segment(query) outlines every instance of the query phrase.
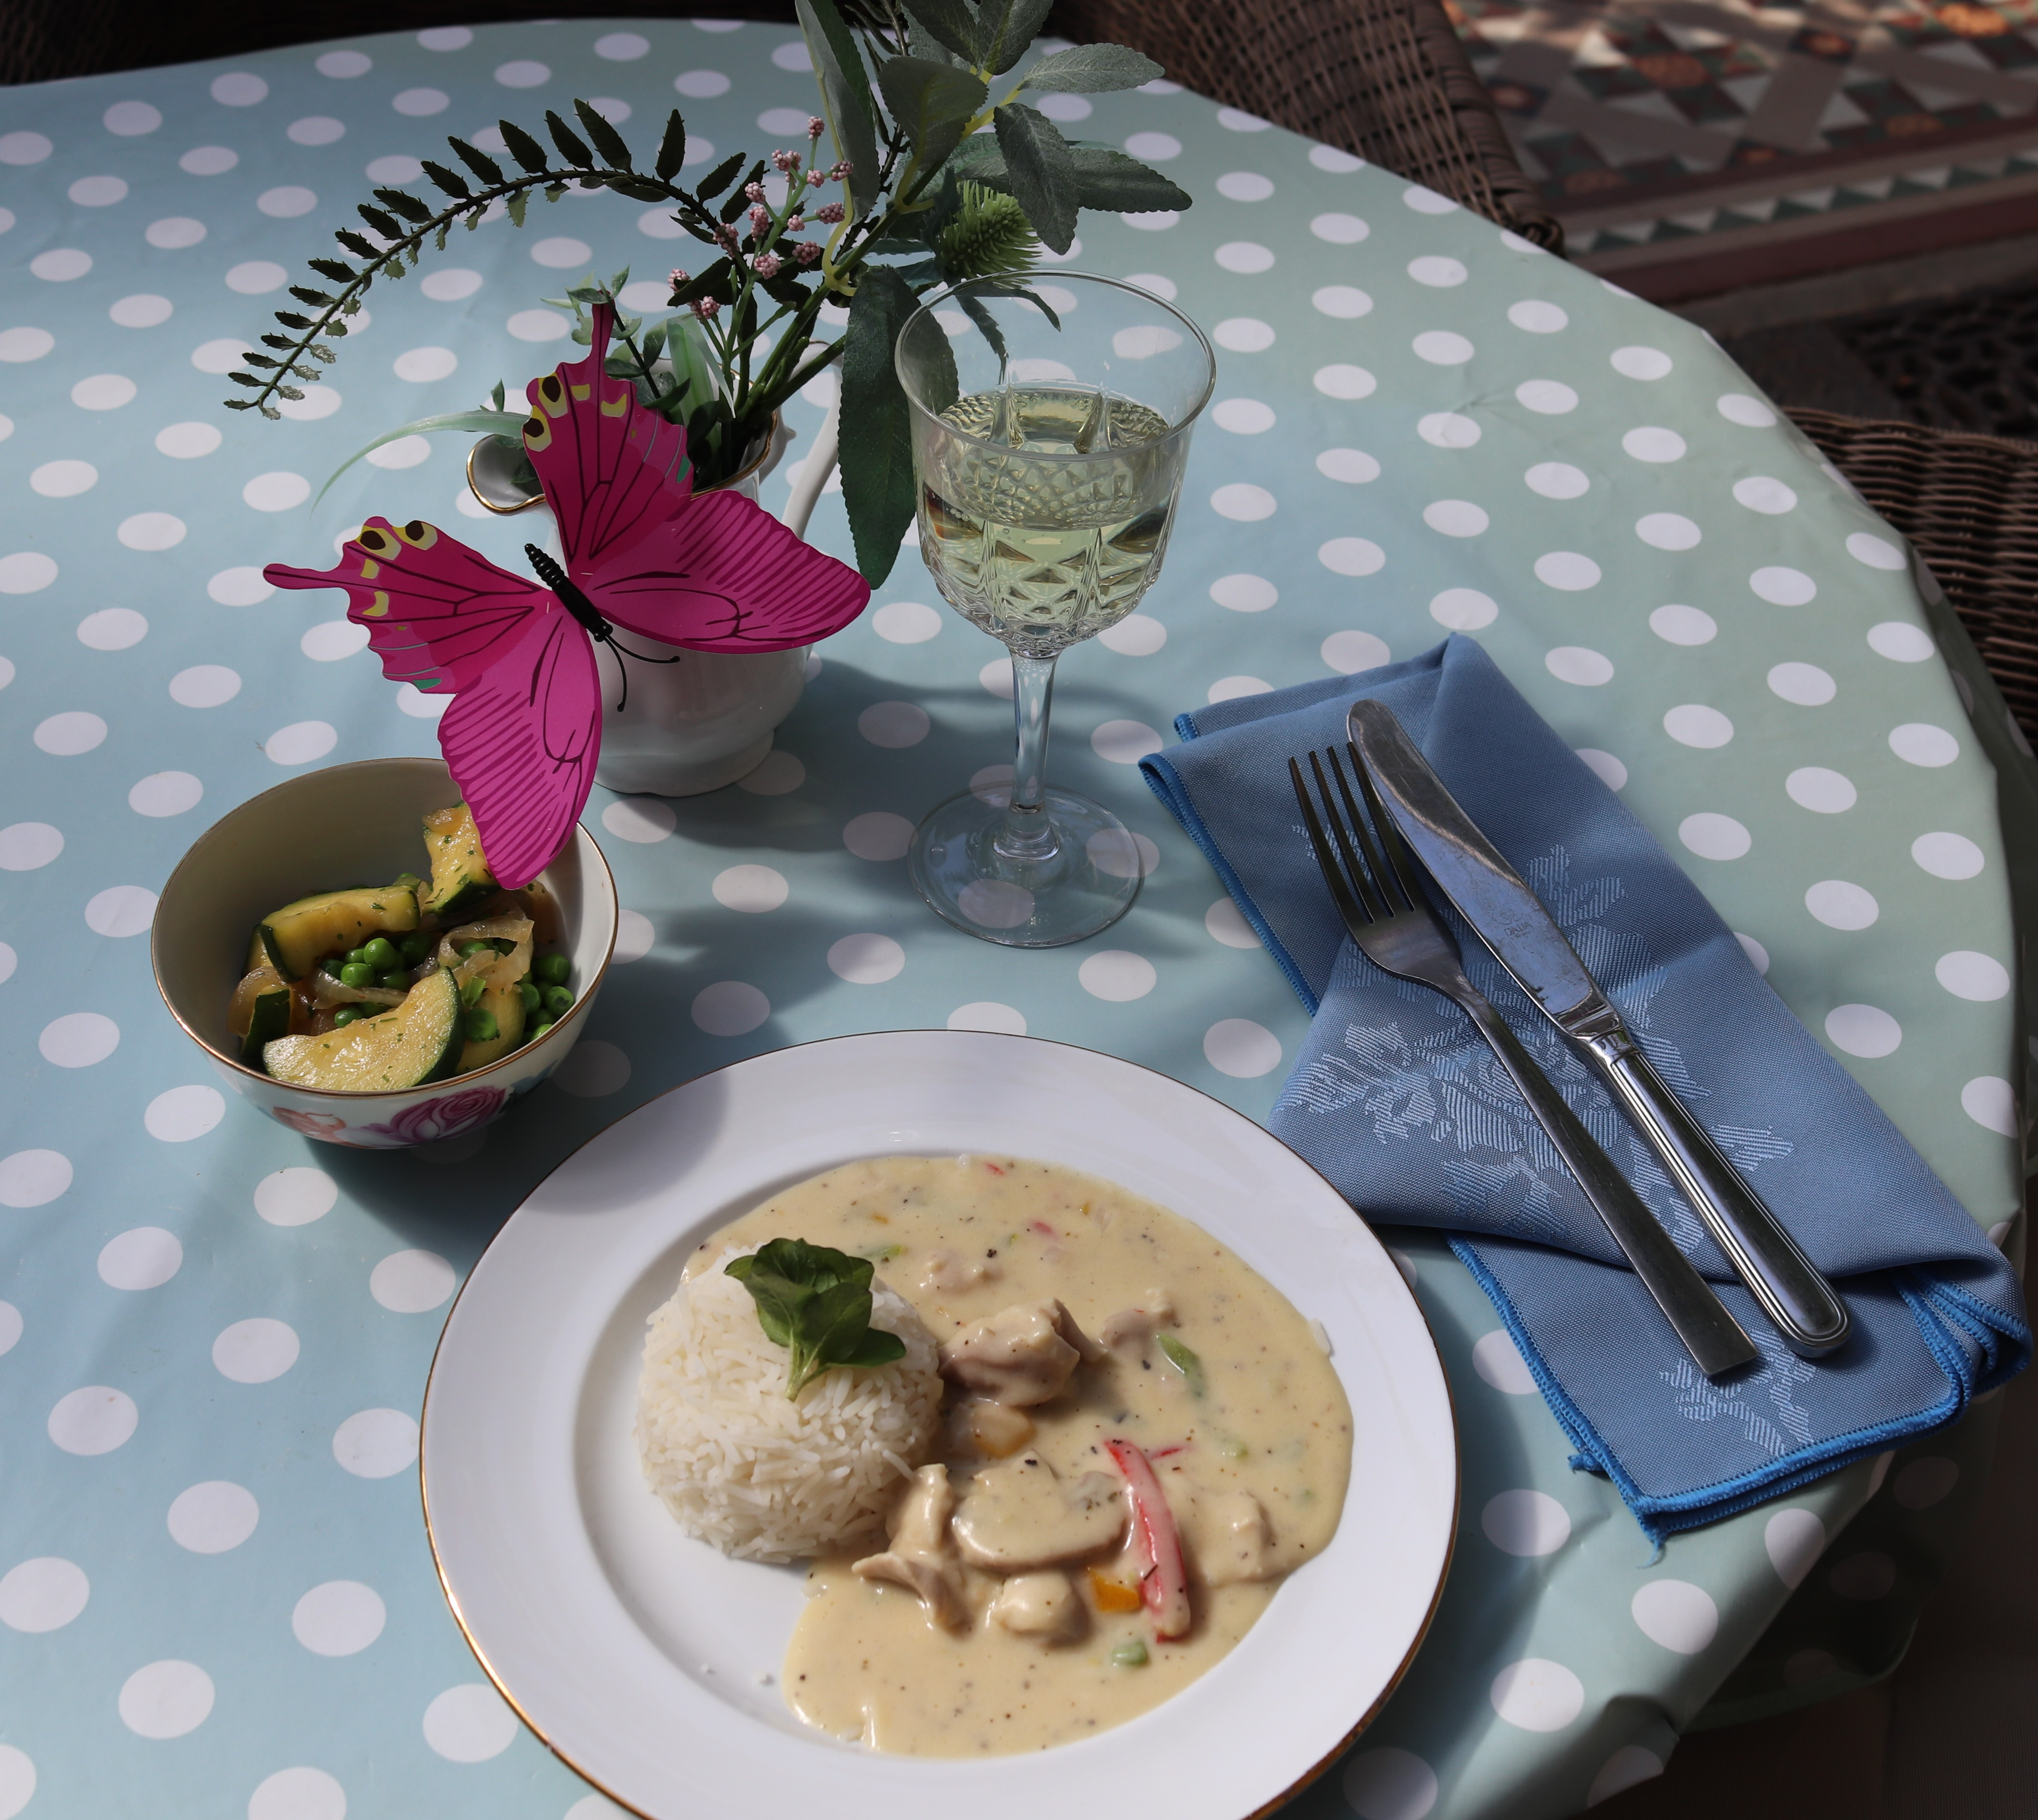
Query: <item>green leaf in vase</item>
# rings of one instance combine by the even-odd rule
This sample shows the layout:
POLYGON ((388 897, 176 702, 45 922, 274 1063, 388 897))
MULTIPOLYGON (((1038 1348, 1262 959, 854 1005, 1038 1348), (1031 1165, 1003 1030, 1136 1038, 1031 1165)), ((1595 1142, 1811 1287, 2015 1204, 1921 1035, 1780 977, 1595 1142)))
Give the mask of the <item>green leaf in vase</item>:
POLYGON ((936 169, 960 142, 968 124, 987 97, 986 85, 971 73, 926 59, 903 56, 888 59, 877 66, 878 83, 892 119, 907 132, 915 154, 925 170, 936 169))
POLYGON ((857 40, 831 0, 796 0, 797 15, 820 88, 823 108, 840 157, 850 161, 848 188, 857 214, 866 214, 878 201, 880 166, 877 147, 877 109, 857 40))
POLYGON ((1046 22, 1054 0, 987 0, 983 12, 982 66, 994 74, 1005 74, 1017 63, 1046 22))
POLYGON ((869 267, 863 273, 853 301, 843 341, 840 427, 843 485, 860 571, 873 587, 881 584, 894 564, 916 503, 910 435, 910 407, 893 366, 893 351, 898 334, 918 305, 911 286, 892 267, 869 267))
POLYGON ((1031 68, 1019 86, 1023 89, 1081 93, 1109 92, 1135 88, 1165 74, 1162 66, 1137 51, 1116 44, 1079 44, 1045 57, 1031 68))
POLYGON ((1073 238, 1079 207, 1079 180, 1070 146, 1053 123, 1037 111, 1016 101, 998 106, 994 116, 998 148, 1004 157, 1006 181, 1003 185, 1018 201, 1040 240, 1057 253, 1066 253, 1073 238))

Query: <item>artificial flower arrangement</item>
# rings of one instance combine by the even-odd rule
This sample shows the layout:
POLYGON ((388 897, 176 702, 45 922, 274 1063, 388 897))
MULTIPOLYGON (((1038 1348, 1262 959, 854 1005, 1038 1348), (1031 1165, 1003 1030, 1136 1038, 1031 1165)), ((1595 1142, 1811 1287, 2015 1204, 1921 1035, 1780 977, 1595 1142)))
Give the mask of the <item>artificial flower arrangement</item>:
MULTIPOLYGON (((1124 46, 1076 45, 1039 59, 994 100, 993 88, 1020 65, 1044 25, 1051 0, 796 0, 824 113, 810 122, 808 147, 725 158, 691 188, 680 181, 688 144, 684 118, 673 110, 648 165, 590 103, 574 102, 577 125, 549 111, 544 122, 551 145, 506 119, 499 129, 513 170, 464 140, 448 139, 460 168, 427 161, 423 173, 448 200, 440 205, 385 186, 336 235, 343 255, 310 261, 319 284, 291 287, 297 302, 232 378, 252 394, 227 403, 272 418, 321 377, 374 281, 400 279, 460 224, 472 230, 498 207, 521 227, 534 195, 555 202, 575 187, 673 206, 673 219, 713 255, 700 272, 672 271, 669 320, 651 328, 616 307, 623 276, 568 293, 595 369, 623 383, 638 416, 681 433, 669 446, 656 427, 636 430, 691 468, 691 489, 704 495, 753 462, 782 403, 832 363, 841 362, 839 444, 843 494, 862 581, 874 586, 890 571, 915 511, 907 401, 892 366, 892 343, 924 292, 968 280, 1021 289, 1041 244, 1065 253, 1082 208, 1128 212, 1188 209, 1191 199, 1158 173, 1114 148, 1070 142, 1022 95, 1123 90, 1160 76, 1160 66, 1124 46), (816 336, 828 305, 847 309, 847 328, 831 341, 816 336), (826 131, 836 155, 823 166, 818 142, 826 131)), ((550 419, 507 411, 499 384, 488 406, 390 431, 459 428, 529 441, 550 419)), ((994 338, 989 315, 967 294, 956 300, 994 338)), ((564 366, 531 387, 532 400, 570 370, 564 366)), ((567 614, 592 631, 588 616, 562 596, 567 614)))

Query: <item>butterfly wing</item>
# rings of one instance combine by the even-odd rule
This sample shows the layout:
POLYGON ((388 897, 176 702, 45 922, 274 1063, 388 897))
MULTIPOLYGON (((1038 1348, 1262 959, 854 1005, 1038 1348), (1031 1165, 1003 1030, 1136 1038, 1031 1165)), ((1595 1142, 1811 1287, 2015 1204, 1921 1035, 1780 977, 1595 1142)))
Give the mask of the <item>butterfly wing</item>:
POLYGON ((599 753, 600 718, 598 678, 589 639, 550 590, 499 567, 435 527, 415 519, 401 527, 372 518, 327 572, 271 565, 263 572, 271 584, 294 589, 341 587, 349 594, 349 620, 366 628, 387 678, 454 698, 438 727, 441 751, 474 815, 483 849, 498 882, 513 887, 531 882, 569 839, 590 789, 599 753))

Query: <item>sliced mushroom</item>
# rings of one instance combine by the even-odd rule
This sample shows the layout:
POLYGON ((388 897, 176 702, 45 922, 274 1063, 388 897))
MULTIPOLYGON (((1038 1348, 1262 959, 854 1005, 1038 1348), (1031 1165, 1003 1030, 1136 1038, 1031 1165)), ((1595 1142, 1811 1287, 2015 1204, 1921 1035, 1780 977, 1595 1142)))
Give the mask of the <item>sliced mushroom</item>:
POLYGON ((951 1528, 963 1557, 976 1566, 1013 1574, 1081 1560, 1116 1545, 1128 1516, 1122 1486, 1103 1473, 1085 1474, 1064 1487, 1039 1454, 1032 1452, 977 1473, 954 1514, 951 1528))
POLYGON ((1172 1299, 1165 1288, 1150 1289, 1138 1306, 1117 1310, 1104 1320, 1098 1337, 1104 1347, 1116 1350, 1122 1346, 1135 1346, 1142 1350, 1150 1344, 1159 1328, 1173 1324, 1177 1316, 1172 1299))
POLYGON ((1045 1402, 1062 1393, 1080 1363, 1103 1356, 1102 1350, 1084 1333, 1058 1299, 1031 1303, 1016 1305, 964 1328, 941 1348, 941 1367, 943 1374, 987 1399, 1013 1407, 1026 1407, 1045 1402))
POLYGON ((994 1259, 967 1258, 955 1250, 944 1248, 931 1253, 921 1273, 919 1287, 930 1293, 957 1293, 1001 1279, 1002 1268, 994 1259))
POLYGON ((892 1511, 887 1529, 892 1545, 887 1552, 854 1562, 851 1571, 862 1579, 895 1583, 917 1594, 934 1621, 953 1629, 968 1629, 971 1617, 962 1591, 962 1571, 949 1540, 949 1528, 955 1500, 945 1465, 935 1464, 921 1467, 902 1492, 892 1511))
POLYGON ((1007 1577, 988 1608, 988 1616, 1008 1632, 1050 1642, 1065 1640, 1074 1634, 1086 1614, 1083 1604, 1066 1572, 1046 1571, 1007 1577))

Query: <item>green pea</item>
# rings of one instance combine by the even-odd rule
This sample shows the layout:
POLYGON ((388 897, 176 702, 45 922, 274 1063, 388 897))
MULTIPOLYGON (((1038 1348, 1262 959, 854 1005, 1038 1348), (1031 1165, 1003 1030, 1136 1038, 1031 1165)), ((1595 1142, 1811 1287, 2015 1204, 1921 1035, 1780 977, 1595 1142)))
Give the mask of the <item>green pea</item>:
POLYGON ((397 948, 384 937, 377 936, 366 944, 362 957, 379 973, 386 973, 400 968, 401 957, 397 948))
POLYGON ((328 956, 320 962, 321 969, 330 976, 336 980, 339 978, 344 963, 339 956, 328 956))
POLYGON ((535 1041, 544 1036, 555 1027, 553 1022, 547 1021, 538 1024, 529 1031, 528 1041, 535 1041))
POLYGON ((1143 1641, 1137 1638, 1131 1638, 1119 1643, 1109 1652, 1109 1659, 1116 1666, 1129 1668, 1146 1666, 1149 1660, 1149 1652, 1143 1641))
POLYGON ((549 984, 544 988, 542 995, 544 1007, 554 1021, 563 1017, 574 1003, 574 995, 570 989, 562 985, 549 984))
POLYGON ((362 1014, 360 1007, 352 1005, 343 1007, 335 1013, 334 1021, 335 1028, 343 1028, 359 1019, 362 1014))
POLYGON ((478 1043, 495 1040, 499 1035, 498 1022, 493 1012, 484 1008, 477 1007, 468 1010, 464 1014, 464 1033, 468 1041, 478 1043))
POLYGON ((434 938, 422 931, 418 931, 406 936, 401 944, 400 951, 403 961, 407 965, 415 967, 424 961, 434 950, 434 938))
POLYGON ((476 939, 468 942, 460 946, 459 952, 462 957, 470 957, 478 953, 491 953, 494 951, 494 945, 491 942, 483 939, 476 939))
POLYGON ((541 1007, 541 995, 537 986, 527 980, 518 983, 517 988, 527 1018, 540 1010, 541 1007))
POLYGON ((407 991, 411 983, 409 975, 400 967, 378 974, 377 984, 384 988, 399 991, 407 991))
POLYGON ((373 964, 370 961, 367 947, 361 946, 347 951, 344 958, 347 964, 373 964))
POLYGON ((571 964, 568 956, 555 953, 538 957, 532 964, 532 973, 541 985, 563 988, 570 976, 571 964))
POLYGON ((339 976, 342 984, 353 988, 366 988, 375 984, 375 969, 366 961, 349 960, 340 969, 339 976))

